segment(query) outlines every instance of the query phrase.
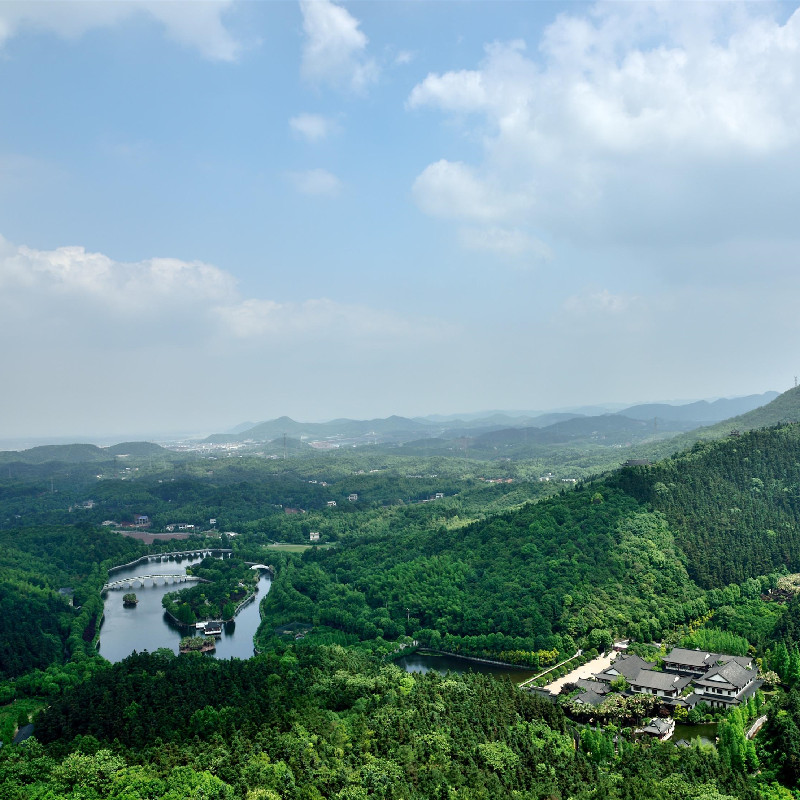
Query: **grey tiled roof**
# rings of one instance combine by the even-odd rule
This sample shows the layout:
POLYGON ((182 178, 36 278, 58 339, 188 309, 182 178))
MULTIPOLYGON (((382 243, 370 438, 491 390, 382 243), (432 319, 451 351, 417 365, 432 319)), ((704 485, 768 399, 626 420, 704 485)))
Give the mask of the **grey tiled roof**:
POLYGON ((603 695, 599 694, 592 690, 587 690, 576 696, 574 701, 593 706, 598 706, 607 698, 603 695))
POLYGON ((612 680, 617 676, 611 673, 611 670, 615 670, 629 680, 636 677, 641 670, 650 670, 654 664, 645 661, 636 655, 618 656, 616 660, 603 672, 599 674, 606 680, 612 680))
POLYGON ((672 649, 665 657, 665 662, 673 662, 690 667, 700 668, 714 663, 716 659, 712 657, 717 655, 707 651, 697 650, 692 650, 677 647, 672 649))
POLYGON ((672 719, 667 719, 653 718, 643 729, 644 732, 649 733, 654 733, 660 736, 667 732, 671 728, 672 719))
POLYGON ((716 653, 703 650, 693 650, 677 647, 671 650, 664 658, 665 662, 678 664, 687 668, 698 669, 705 667, 711 667, 717 664, 735 661, 746 669, 752 664, 752 658, 748 656, 733 656, 728 654, 716 653))
POLYGON ((606 694, 609 690, 608 684, 598 681, 587 679, 578 679, 575 683, 576 687, 586 690, 591 690, 598 694, 606 694))
POLYGON ((698 685, 724 687, 726 683, 739 690, 755 679, 757 674, 755 670, 748 670, 743 667, 736 661, 730 661, 721 665, 715 666, 710 669, 699 679, 694 682, 698 685), (724 682, 710 679, 714 676, 719 676, 724 678, 724 682))
POLYGON ((681 677, 674 674, 649 670, 641 670, 638 675, 630 680, 631 685, 652 689, 667 691, 681 690, 692 681, 691 676, 681 677))

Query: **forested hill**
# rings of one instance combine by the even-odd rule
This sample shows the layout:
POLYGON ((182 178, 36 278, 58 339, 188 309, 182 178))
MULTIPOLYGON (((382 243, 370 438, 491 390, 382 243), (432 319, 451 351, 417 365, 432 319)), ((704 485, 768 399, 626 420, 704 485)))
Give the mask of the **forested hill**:
POLYGON ((679 435, 668 441, 652 447, 652 453, 662 456, 691 447, 697 440, 721 439, 735 432, 745 432, 787 423, 800 422, 800 387, 795 387, 784 392, 767 404, 726 420, 679 435))
POLYGON ((5 464, 21 463, 26 464, 42 464, 50 462, 71 463, 96 463, 112 460, 116 457, 128 456, 136 458, 144 458, 156 455, 160 457, 171 457, 175 454, 155 443, 145 442, 127 442, 103 448, 92 444, 44 445, 20 451, 0 451, 0 463, 5 464))
POLYGON ((800 425, 793 424, 774 428, 752 431, 737 437, 698 443, 690 450, 652 466, 625 468, 606 481, 665 515, 681 549, 688 556, 687 567, 690 575, 703 586, 709 588, 765 574, 784 565, 794 571, 800 564, 800 425))
POLYGON ((577 644, 623 633, 645 641, 701 615, 724 597, 702 591, 765 574, 783 566, 798 572, 800 563, 800 425, 791 425, 698 445, 690 451, 653 466, 625 468, 572 491, 460 529, 404 532, 346 542, 333 551, 306 554, 301 563, 282 570, 264 602, 265 619, 260 638, 265 644, 275 626, 294 621, 320 623, 366 639, 409 633, 460 651, 568 650, 577 644))

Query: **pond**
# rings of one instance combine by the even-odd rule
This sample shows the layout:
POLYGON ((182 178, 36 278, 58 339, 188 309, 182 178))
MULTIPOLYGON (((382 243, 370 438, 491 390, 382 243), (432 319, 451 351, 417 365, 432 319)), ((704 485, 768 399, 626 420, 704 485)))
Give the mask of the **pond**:
POLYGON ((393 663, 408 672, 426 673, 430 671, 435 671, 445 675, 448 671, 460 674, 471 671, 509 680, 519 684, 538 673, 534 671, 517 667, 504 667, 460 658, 456 656, 440 655, 424 652, 418 652, 396 659, 393 663))
MULTIPOLYGON (((107 592, 104 604, 104 618, 101 627, 99 653, 111 662, 118 662, 134 652, 153 651, 159 648, 168 648, 177 654, 180 639, 190 631, 174 624, 165 614, 161 602, 164 594, 192 586, 191 583, 162 583, 156 586, 149 580, 145 587, 112 589, 107 592), (139 602, 135 607, 125 608, 121 597, 128 592, 135 592, 139 602)), ((256 599, 241 609, 234 622, 225 624, 222 636, 217 639, 216 658, 249 658, 254 654, 253 637, 260 623, 259 604, 272 585, 269 573, 265 572, 260 575, 256 599)), ((111 572, 110 581, 144 575, 171 575, 186 574, 186 567, 201 562, 201 557, 147 562, 111 572)))
POLYGON ((681 723, 676 723, 674 735, 669 740, 675 744, 682 739, 690 741, 694 739, 699 739, 704 744, 715 744, 717 733, 717 723, 710 723, 693 725, 681 723))

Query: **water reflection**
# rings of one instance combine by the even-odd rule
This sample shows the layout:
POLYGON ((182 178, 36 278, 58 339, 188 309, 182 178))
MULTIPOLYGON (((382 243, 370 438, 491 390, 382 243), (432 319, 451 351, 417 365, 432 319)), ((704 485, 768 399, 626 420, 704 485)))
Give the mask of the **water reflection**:
MULTIPOLYGON (((100 634, 99 653, 112 662, 120 661, 135 651, 153 651, 159 648, 168 648, 177 654, 180 640, 188 631, 172 622, 165 614, 161 603, 163 594, 192 586, 186 583, 162 583, 155 585, 149 580, 146 586, 108 590, 104 605, 104 618, 100 634), (122 601, 123 594, 134 591, 139 601, 137 607, 125 608, 122 601)), ((225 624, 222 637, 217 639, 216 657, 224 658, 250 658, 253 654, 253 637, 260 623, 259 602, 272 586, 269 573, 261 573, 256 599, 241 609, 234 622, 225 624)), ((201 562, 202 558, 187 558, 143 563, 111 572, 110 581, 145 575, 171 575, 186 574, 187 567, 201 562)))
POLYGON ((670 740, 675 743, 682 739, 690 742, 694 739, 698 739, 704 744, 715 744, 717 735, 717 723, 709 723, 693 725, 682 723, 676 723, 675 731, 670 740))
POLYGON ((417 652, 400 658, 394 661, 396 665, 408 672, 426 673, 430 671, 435 671, 445 675, 448 671, 460 674, 470 671, 491 675, 495 677, 511 680, 516 684, 534 676, 537 672, 516 667, 504 667, 467 660, 456 657, 417 652))

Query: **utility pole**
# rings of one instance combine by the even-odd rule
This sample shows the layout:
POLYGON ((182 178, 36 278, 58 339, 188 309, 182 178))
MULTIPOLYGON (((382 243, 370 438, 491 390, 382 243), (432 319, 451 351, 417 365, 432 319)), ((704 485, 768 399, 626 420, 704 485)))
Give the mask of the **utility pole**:
POLYGON ((285 461, 287 457, 286 434, 284 432, 283 437, 283 457, 285 461))

